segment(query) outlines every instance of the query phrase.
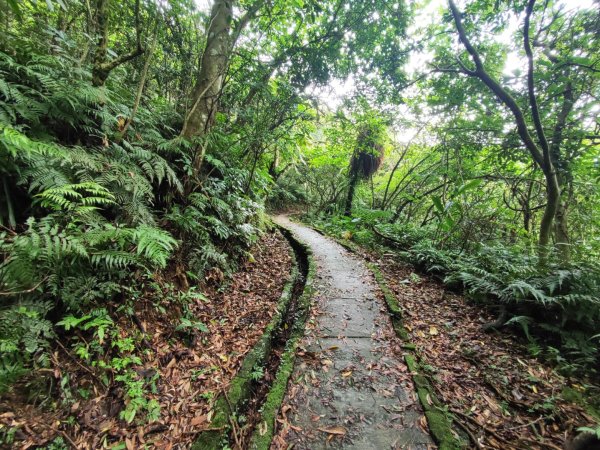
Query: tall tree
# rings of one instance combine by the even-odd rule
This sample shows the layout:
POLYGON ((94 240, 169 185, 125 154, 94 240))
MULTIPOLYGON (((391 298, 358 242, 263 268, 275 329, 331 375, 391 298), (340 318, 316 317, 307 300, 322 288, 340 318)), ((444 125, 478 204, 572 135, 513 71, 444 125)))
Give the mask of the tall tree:
POLYGON ((386 130, 385 126, 378 117, 368 116, 364 122, 358 124, 358 133, 356 141, 356 146, 351 158, 349 170, 349 181, 347 194, 344 209, 344 216, 351 216, 356 187, 360 180, 364 180, 369 178, 380 168, 384 155, 384 147, 386 130))
MULTIPOLYGON (((233 50, 243 30, 254 17, 264 2, 261 0, 257 0, 236 23, 232 31, 234 0, 215 0, 212 7, 206 35, 206 45, 201 59, 200 68, 197 81, 191 96, 191 106, 186 116, 181 134, 186 139, 197 138, 207 133, 214 123, 222 90, 233 50)), ((193 181, 199 174, 206 151, 205 145, 201 144, 196 146, 192 158, 192 176, 186 183, 186 192, 191 190, 193 181)))
MULTIPOLYGON (((526 70, 526 96, 527 102, 518 102, 507 87, 503 85, 487 70, 479 51, 471 41, 463 24, 463 16, 453 0, 449 0, 449 6, 460 41, 466 50, 475 68, 469 68, 460 58, 456 59, 459 72, 478 79, 506 106, 511 113, 520 139, 536 164, 541 170, 544 176, 546 193, 546 203, 541 221, 538 241, 540 248, 540 256, 545 257, 547 252, 561 200, 561 190, 557 173, 556 162, 546 132, 536 90, 536 76, 534 56, 532 48, 531 29, 531 21, 535 5, 535 0, 528 0, 525 10, 522 47, 526 56, 527 63, 526 70), (532 135, 531 128, 535 131, 532 135)), ((552 143, 556 153, 560 145, 559 138, 552 143)), ((558 235, 559 241, 567 238, 563 233, 558 235)), ((560 115, 556 125, 561 128, 561 120, 560 115)), ((568 115, 568 111, 562 110, 561 115, 568 115)), ((567 242, 558 242, 564 246, 567 242)), ((566 226, 559 227, 564 231, 566 226)), ((568 256, 565 251, 564 257, 568 256)))

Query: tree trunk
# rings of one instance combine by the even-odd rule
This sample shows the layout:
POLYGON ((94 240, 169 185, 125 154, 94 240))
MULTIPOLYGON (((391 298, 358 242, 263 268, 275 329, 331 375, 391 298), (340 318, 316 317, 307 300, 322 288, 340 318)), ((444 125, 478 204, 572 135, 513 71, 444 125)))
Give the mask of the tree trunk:
POLYGON ((102 70, 102 68, 107 58, 108 36, 108 12, 109 0, 96 0, 96 30, 99 34, 93 58, 92 79, 92 84, 97 87, 104 85, 109 74, 102 70))
POLYGON ((529 0, 527 4, 524 31, 524 48, 528 60, 527 85, 532 117, 539 142, 539 147, 533 139, 529 131, 523 111, 509 92, 496 81, 486 70, 478 52, 470 41, 463 26, 461 14, 453 0, 448 1, 460 39, 475 65, 475 70, 470 70, 459 61, 463 73, 480 79, 513 114, 519 136, 535 162, 542 170, 546 183, 546 204, 540 226, 539 241, 539 256, 542 263, 546 261, 548 253, 548 246, 553 227, 553 222, 559 206, 560 198, 560 187, 548 144, 543 129, 534 91, 534 84, 533 57, 529 39, 529 24, 535 0, 529 0))
POLYGON ((359 177, 357 173, 351 174, 349 187, 345 204, 344 212, 344 216, 350 217, 352 213, 352 206, 354 198, 355 190, 357 184, 358 184, 359 177))
POLYGON ((570 259, 570 246, 567 215, 567 208, 564 202, 560 200, 555 219, 555 232, 556 246, 563 262, 568 262, 570 259))
POLYGON ((92 82, 93 86, 99 87, 104 85, 111 71, 120 65, 141 55, 144 51, 141 45, 141 41, 139 15, 140 0, 136 0, 135 7, 136 36, 137 42, 135 49, 112 60, 108 61, 108 40, 109 8, 110 0, 96 0, 96 30, 99 35, 93 59, 92 76, 92 82))
MULTIPOLYGON (((212 8, 210 24, 207 31, 207 42, 201 61, 199 77, 192 93, 192 105, 185 119, 181 135, 188 139, 204 135, 213 124, 218 105, 218 101, 223 85, 226 71, 231 51, 230 37, 233 1, 223 0, 215 0, 212 8)), ((199 145, 196 149, 193 158, 193 170, 192 179, 196 178, 200 171, 205 152, 205 146, 199 145)), ((189 192, 189 182, 185 191, 189 192)))
POLYGON ((561 155, 561 148, 564 138, 564 132, 567 125, 567 120, 574 106, 575 100, 572 83, 569 81, 566 85, 563 94, 563 103, 554 128, 551 150, 551 155, 558 172, 558 181, 562 192, 568 192, 568 199, 560 198, 555 220, 555 235, 556 245, 564 262, 568 262, 570 258, 570 242, 568 228, 567 206, 569 200, 572 195, 572 176, 568 161, 561 155))
POLYGON ((550 237, 552 232, 553 224, 560 202, 560 190, 555 171, 551 164, 550 167, 542 166, 546 182, 546 198, 547 202, 544 211, 540 225, 539 243, 540 249, 540 256, 542 260, 546 259, 548 252, 547 248, 550 242, 550 237))

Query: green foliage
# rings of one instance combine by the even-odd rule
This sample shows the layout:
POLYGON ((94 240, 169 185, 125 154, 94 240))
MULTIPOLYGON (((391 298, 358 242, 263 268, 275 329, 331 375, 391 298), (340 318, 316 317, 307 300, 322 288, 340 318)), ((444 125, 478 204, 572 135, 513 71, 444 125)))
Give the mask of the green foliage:
MULTIPOLYGON (((158 417, 158 407, 152 396, 154 378, 138 373, 140 334, 123 329, 122 317, 133 314, 135 302, 149 297, 161 315, 173 301, 182 315, 173 319, 178 338, 208 331, 195 317, 189 303, 198 299, 197 285, 183 293, 164 280, 176 279, 183 285, 222 280, 258 239, 266 202, 272 209, 303 206, 328 233, 394 253, 485 304, 506 306, 512 315, 509 324, 523 329, 534 351, 548 355, 572 373, 597 364, 600 276, 596 260, 600 257, 597 118, 598 78, 598 12, 562 7, 560 2, 536 2, 533 18, 535 87, 542 122, 561 187, 561 222, 555 221, 554 237, 558 242, 561 230, 568 234, 566 252, 538 261, 534 244, 546 198, 546 181, 521 144, 512 116, 478 79, 467 75, 468 54, 456 54, 453 23, 441 16, 407 36, 408 19, 420 10, 404 1, 242 2, 235 10, 231 31, 235 47, 225 56, 226 79, 211 121, 190 141, 179 137, 184 117, 193 103, 198 66, 207 39, 200 24, 208 21, 192 0, 141 3, 139 18, 132 0, 109 10, 107 61, 116 62, 140 43, 144 54, 117 65, 100 88, 91 84, 99 39, 97 4, 84 2, 9 0, 0 5, 0 245, 0 319, 1 379, 11 381, 33 368, 46 366, 50 342, 58 336, 82 362, 97 371, 107 385, 117 382, 124 392, 125 407, 120 417, 127 422, 158 417), (360 95, 345 100, 335 113, 326 112, 307 92, 351 73, 360 95), (428 56, 427 68, 403 68, 411 53, 428 56), (357 191, 352 217, 341 217, 346 193, 357 191), (202 170, 197 171, 197 154, 204 155, 202 170)), ((464 11, 464 23, 491 74, 510 91, 533 133, 527 83, 517 62, 523 52, 522 27, 510 21, 523 15, 521 3, 473 0, 464 11)), ((66 403, 76 396, 70 377, 63 377, 59 388, 66 403)))
POLYGON ((105 188, 94 182, 83 182, 85 183, 70 184, 45 190, 36 196, 40 199, 40 205, 51 210, 69 212, 75 210, 80 214, 90 211, 102 206, 109 206, 114 204, 114 196, 105 188))
POLYGON ((578 430, 579 431, 581 432, 594 434, 599 440, 600 438, 600 425, 599 425, 594 428, 588 427, 579 427, 578 430))
POLYGON ((251 199, 243 190, 243 183, 246 173, 237 169, 227 169, 220 160, 208 157, 209 161, 221 169, 224 175, 222 179, 210 178, 205 181, 202 191, 190 194, 188 205, 174 205, 166 217, 187 239, 189 246, 188 253, 191 270, 199 277, 209 269, 217 267, 226 272, 231 272, 233 259, 228 254, 240 254, 257 240, 259 230, 255 225, 263 209, 262 205, 251 199))
POLYGON ((144 413, 146 421, 156 421, 160 414, 160 407, 157 401, 149 396, 156 391, 157 371, 148 377, 142 375, 135 368, 141 365, 142 361, 137 352, 136 345, 137 339, 135 335, 124 337, 123 332, 107 313, 106 309, 94 309, 88 314, 79 317, 72 315, 68 315, 56 324, 68 331, 76 329, 87 334, 87 338, 83 339, 78 337, 74 339, 73 350, 74 354, 90 367, 100 369, 104 374, 100 377, 107 381, 111 378, 122 384, 125 392, 125 407, 120 413, 120 417, 129 423, 144 413))
POLYGON ((37 222, 32 217, 27 221, 28 229, 19 235, 11 236, 3 234, 3 242, 0 247, 5 259, 0 265, 0 286, 5 290, 16 295, 22 291, 47 289, 52 293, 58 293, 66 281, 77 276, 87 277, 95 275, 100 281, 102 273, 107 277, 112 270, 131 266, 164 268, 169 256, 176 247, 177 243, 166 231, 147 225, 140 226, 136 228, 120 228, 107 224, 86 229, 73 223, 66 226, 57 223, 59 217, 49 216, 37 222))
POLYGON ((474 299, 489 305, 504 305, 512 315, 505 324, 520 327, 526 336, 547 358, 555 361, 565 373, 594 372, 600 353, 595 337, 599 333, 600 313, 600 265, 594 261, 572 261, 566 264, 557 253, 544 265, 540 264, 537 255, 530 255, 526 248, 516 246, 510 247, 503 245, 479 245, 475 251, 461 252, 453 248, 445 249, 442 242, 436 242, 436 226, 417 228, 409 224, 389 223, 390 214, 382 211, 356 210, 353 218, 341 216, 325 217, 314 221, 317 226, 330 234, 376 248, 382 245, 398 250, 398 256, 410 262, 423 271, 440 277, 449 286, 462 289, 474 299), (540 339, 546 344, 543 352, 537 344, 540 339))
POLYGON ((197 330, 203 332, 209 332, 208 328, 203 322, 183 317, 180 321, 180 324, 176 327, 176 331, 182 331, 191 329, 192 330, 197 330))
POLYGON ((26 372, 29 365, 33 363, 40 367, 47 367, 48 363, 47 351, 49 339, 54 337, 52 323, 43 318, 51 308, 50 302, 35 303, 22 302, 14 305, 3 305, 0 312, 0 392, 4 391, 18 378, 26 372))
POLYGON ((146 382, 140 379, 136 373, 132 371, 127 371, 126 373, 116 376, 115 380, 123 383, 126 390, 126 396, 125 400, 126 406, 124 410, 120 412, 120 417, 130 424, 140 412, 146 413, 146 420, 149 422, 157 421, 160 416, 160 405, 156 399, 147 399, 146 392, 144 387, 146 382))
MULTIPOLYGON (((103 305, 134 292, 129 287, 161 270, 167 269, 175 252, 181 249, 191 273, 198 277, 205 271, 218 266, 228 273, 234 266, 233 260, 257 240, 258 230, 252 223, 263 208, 244 191, 249 172, 210 157, 206 158, 219 173, 207 179, 202 188, 183 201, 182 177, 188 172, 190 145, 176 137, 175 127, 181 119, 173 105, 158 95, 137 110, 138 120, 123 137, 118 130, 129 113, 133 92, 122 84, 129 80, 126 71, 115 71, 105 88, 92 87, 90 65, 80 63, 69 51, 74 43, 64 34, 57 38, 56 51, 44 55, 26 40, 14 39, 12 51, 0 51, 0 159, 0 231, 0 294, 8 298, 0 316, 3 389, 29 369, 46 365, 50 340, 55 338, 54 326, 60 326, 69 338, 75 329, 88 335, 89 341, 74 341, 73 352, 85 362, 117 378, 126 388, 128 403, 121 417, 130 422, 143 410, 149 419, 157 416, 157 405, 140 394, 147 387, 131 368, 141 362, 130 342, 119 335, 118 326, 107 313, 103 305), (47 319, 51 317, 63 317, 54 325, 47 319), (173 234, 185 239, 185 250, 173 234)), ((181 323, 188 330, 206 331, 204 324, 186 316, 181 323)), ((213 145, 223 145, 215 135, 213 145)))

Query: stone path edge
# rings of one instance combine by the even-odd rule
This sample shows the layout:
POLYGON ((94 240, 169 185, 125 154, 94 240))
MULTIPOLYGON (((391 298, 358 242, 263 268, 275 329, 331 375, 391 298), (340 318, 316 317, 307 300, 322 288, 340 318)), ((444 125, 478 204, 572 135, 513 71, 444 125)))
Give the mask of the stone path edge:
MULTIPOLYGON (((403 357, 409 369, 417 392, 417 396, 427 418, 429 429, 433 438, 440 450, 457 450, 468 447, 467 443, 458 437, 453 429, 454 420, 451 414, 444 408, 443 404, 435 394, 419 360, 418 352, 415 345, 410 341, 408 333, 402 322, 402 310, 397 299, 387 284, 385 278, 377 265, 365 260, 368 269, 372 272, 377 283, 383 294, 395 333, 404 343, 403 348, 410 352, 403 357)), ((317 232, 332 239, 352 253, 360 255, 360 246, 351 241, 331 235, 324 230, 309 224, 302 223, 317 232)))
POLYGON ((273 338, 286 313, 292 297, 293 288, 300 274, 298 264, 291 244, 289 249, 292 259, 292 268, 277 305, 276 311, 261 337, 245 357, 238 372, 231 382, 228 391, 218 396, 211 411, 212 415, 209 428, 200 431, 192 446, 192 450, 218 450, 223 448, 223 444, 227 443, 232 418, 245 401, 249 398, 253 381, 251 374, 255 367, 264 365, 267 360, 271 350, 273 338))
POLYGON ((316 271, 316 266, 311 248, 295 238, 292 232, 281 225, 277 225, 287 238, 301 248, 306 258, 307 270, 303 292, 297 300, 298 308, 292 331, 280 360, 280 364, 274 380, 262 408, 261 415, 261 420, 252 435, 249 448, 253 450, 268 450, 274 435, 277 417, 287 390, 287 386, 294 369, 297 347, 305 333, 305 326, 309 313, 314 292, 313 282, 316 271))

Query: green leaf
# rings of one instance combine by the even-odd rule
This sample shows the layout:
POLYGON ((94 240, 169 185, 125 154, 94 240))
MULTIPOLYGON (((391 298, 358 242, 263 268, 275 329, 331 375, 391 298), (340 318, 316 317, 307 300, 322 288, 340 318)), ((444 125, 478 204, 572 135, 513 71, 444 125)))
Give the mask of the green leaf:
POLYGON ((78 325, 92 317, 91 315, 86 315, 82 317, 78 318, 75 317, 71 315, 66 317, 62 320, 57 323, 57 325, 62 326, 64 327, 66 331, 70 330, 72 328, 76 328, 78 325))
POLYGON ((462 185, 458 188, 456 192, 455 196, 461 195, 480 186, 481 185, 483 180, 479 179, 475 179, 467 182, 462 185))
POLYGON ((22 18, 18 0, 7 0, 7 2, 10 8, 20 21, 22 18))
POLYGON ((445 212, 445 210, 442 202, 441 197, 437 196, 433 196, 432 199, 432 201, 436 209, 439 213, 440 214, 444 214, 445 212))

